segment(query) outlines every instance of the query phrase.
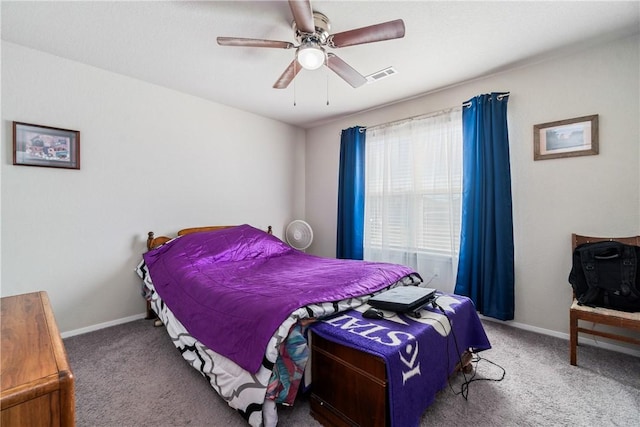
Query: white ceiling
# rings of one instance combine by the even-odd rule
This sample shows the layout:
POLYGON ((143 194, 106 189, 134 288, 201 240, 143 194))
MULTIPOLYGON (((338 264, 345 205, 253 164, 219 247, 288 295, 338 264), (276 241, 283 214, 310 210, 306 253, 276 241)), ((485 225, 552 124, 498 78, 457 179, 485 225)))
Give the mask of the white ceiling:
POLYGON ((354 89, 325 67, 315 71, 302 70, 287 89, 272 89, 273 84, 293 59, 295 50, 217 46, 217 36, 257 38, 295 42, 291 28, 292 14, 287 1, 179 1, 107 2, 103 1, 43 2, 8 1, 1 2, 2 39, 8 41, 302 127, 308 128, 345 115, 410 98, 459 83, 640 31, 640 2, 527 1, 523 2, 443 1, 311 1, 313 9, 329 16, 334 33, 402 18, 406 24, 405 38, 331 50, 362 74, 367 75, 392 66, 399 74, 354 89))

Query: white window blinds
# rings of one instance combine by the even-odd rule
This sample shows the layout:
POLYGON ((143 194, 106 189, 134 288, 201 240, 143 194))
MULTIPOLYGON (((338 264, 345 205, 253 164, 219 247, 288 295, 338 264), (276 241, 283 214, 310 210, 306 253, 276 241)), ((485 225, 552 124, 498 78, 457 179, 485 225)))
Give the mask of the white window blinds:
POLYGON ((462 173, 462 119, 460 107, 435 114, 367 129, 366 143, 365 192, 365 221, 364 258, 370 260, 396 262, 414 267, 426 281, 435 276, 441 284, 449 281, 453 287, 459 244, 462 173))

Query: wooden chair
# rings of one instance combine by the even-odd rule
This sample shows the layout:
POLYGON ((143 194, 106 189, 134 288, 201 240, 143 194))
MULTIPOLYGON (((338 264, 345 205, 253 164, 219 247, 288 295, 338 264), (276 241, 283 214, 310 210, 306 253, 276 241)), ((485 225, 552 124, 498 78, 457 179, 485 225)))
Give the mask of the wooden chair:
MULTIPOLYGON (((610 309, 598 307, 591 307, 578 305, 575 295, 570 309, 570 363, 575 366, 577 363, 578 332, 640 345, 640 339, 629 336, 621 335, 617 333, 595 330, 596 323, 630 330, 640 332, 640 312, 631 313, 610 309), (581 327, 579 325, 579 320, 595 323, 592 329, 581 327)), ((618 241, 622 243, 640 246, 640 236, 616 238, 594 237, 578 235, 574 233, 572 236, 572 253, 579 244, 602 241, 618 241)))

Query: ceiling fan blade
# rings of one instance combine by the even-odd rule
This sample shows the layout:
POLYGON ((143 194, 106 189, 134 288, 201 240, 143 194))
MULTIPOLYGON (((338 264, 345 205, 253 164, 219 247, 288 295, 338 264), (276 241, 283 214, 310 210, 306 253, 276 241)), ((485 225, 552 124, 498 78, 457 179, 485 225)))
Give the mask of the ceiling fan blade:
POLYGON ((311 6, 310 1, 306 0, 289 0, 289 4, 292 12, 297 29, 302 32, 311 34, 315 33, 315 25, 313 16, 313 12, 311 6))
POLYGON ((356 88, 361 86, 366 83, 366 78, 353 68, 344 61, 332 53, 327 53, 327 66, 339 76, 353 87, 356 88))
POLYGON ((294 59, 285 70, 273 86, 273 88, 280 89, 286 89, 291 82, 296 76, 299 72, 301 68, 296 59, 294 59))
POLYGON ((282 41, 269 40, 259 39, 241 38, 231 37, 217 37, 217 43, 222 46, 231 46, 252 47, 275 48, 289 49, 295 47, 293 43, 282 41))
POLYGON ((330 36, 327 42, 331 47, 337 48, 368 43, 400 38, 404 37, 405 33, 405 26, 402 19, 391 21, 334 34, 330 36))

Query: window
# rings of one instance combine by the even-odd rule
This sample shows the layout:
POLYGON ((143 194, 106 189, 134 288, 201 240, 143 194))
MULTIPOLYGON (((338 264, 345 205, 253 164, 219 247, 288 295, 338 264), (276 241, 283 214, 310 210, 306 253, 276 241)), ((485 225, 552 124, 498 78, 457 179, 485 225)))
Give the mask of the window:
POLYGON ((370 260, 396 262, 411 266, 420 273, 425 281, 437 277, 440 284, 449 282, 453 288, 459 245, 461 206, 462 166, 462 117, 460 107, 443 112, 367 129, 366 144, 365 187, 365 219, 364 258, 370 260))

